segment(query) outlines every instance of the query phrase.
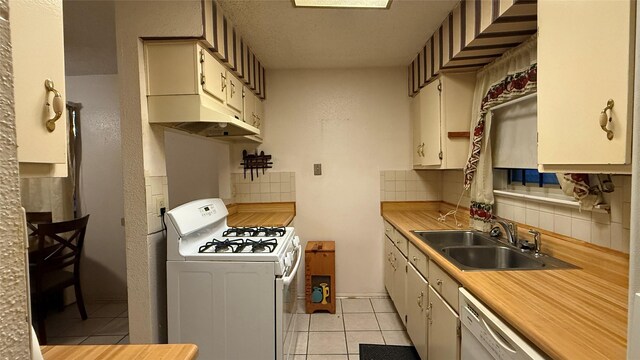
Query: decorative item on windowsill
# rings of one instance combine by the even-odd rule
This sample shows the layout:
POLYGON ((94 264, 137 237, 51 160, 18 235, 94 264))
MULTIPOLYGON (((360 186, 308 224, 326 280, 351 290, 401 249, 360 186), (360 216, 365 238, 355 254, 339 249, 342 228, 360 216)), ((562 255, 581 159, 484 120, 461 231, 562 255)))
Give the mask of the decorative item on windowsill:
POLYGON ((254 169, 256 178, 259 177, 259 170, 262 169, 262 174, 265 175, 265 169, 269 169, 272 168, 273 162, 270 161, 272 157, 271 155, 265 155, 263 150, 258 154, 256 149, 255 154, 250 154, 245 150, 243 150, 243 162, 240 164, 244 166, 244 178, 246 179, 247 175, 246 174, 247 170, 249 170, 252 182, 254 179, 254 169))

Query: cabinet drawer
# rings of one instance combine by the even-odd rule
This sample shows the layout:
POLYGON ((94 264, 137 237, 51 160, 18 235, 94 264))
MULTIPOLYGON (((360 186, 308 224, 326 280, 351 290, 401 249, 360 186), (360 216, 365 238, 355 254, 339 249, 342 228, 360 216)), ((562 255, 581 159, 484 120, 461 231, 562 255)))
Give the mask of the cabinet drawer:
POLYGON ((409 256, 408 255, 408 250, 409 240, 404 237, 399 231, 395 230, 394 231, 395 235, 394 239, 393 239, 396 246, 405 257, 409 256))
POLYGON ((394 236, 395 238, 395 230, 392 225, 390 225, 387 221, 383 221, 384 223, 384 231, 385 235, 395 243, 394 236))
POLYGON ((460 285, 451 277, 434 262, 430 259, 429 270, 429 274, 428 279, 431 286, 446 300, 449 305, 455 309, 458 307, 458 293, 460 285))
POLYGON ((408 260, 418 271, 421 274, 426 278, 428 278, 428 260, 427 256, 423 253, 413 244, 409 242, 408 247, 408 254, 409 252, 408 260))

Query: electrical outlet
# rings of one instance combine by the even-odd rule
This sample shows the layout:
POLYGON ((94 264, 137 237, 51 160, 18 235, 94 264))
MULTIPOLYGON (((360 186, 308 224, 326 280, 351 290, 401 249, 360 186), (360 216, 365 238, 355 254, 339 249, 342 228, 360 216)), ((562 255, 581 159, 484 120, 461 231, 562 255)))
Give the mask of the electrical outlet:
POLYGON ((314 164, 314 175, 319 176, 317 175, 322 175, 322 165, 320 164, 314 164))
POLYGON ((165 201, 165 200, 163 196, 154 196, 155 202, 156 215, 161 216, 161 208, 165 208, 166 210, 165 201))

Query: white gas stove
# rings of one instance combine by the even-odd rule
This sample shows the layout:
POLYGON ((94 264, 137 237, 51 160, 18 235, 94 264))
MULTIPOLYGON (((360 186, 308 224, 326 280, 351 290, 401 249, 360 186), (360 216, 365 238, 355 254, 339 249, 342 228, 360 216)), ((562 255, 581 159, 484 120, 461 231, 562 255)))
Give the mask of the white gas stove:
POLYGON ((198 345, 201 359, 288 359, 295 325, 297 271, 300 266, 302 251, 293 227, 227 227, 228 210, 220 199, 202 199, 185 204, 167 212, 167 280, 168 334, 170 343, 194 343, 198 345), (247 347, 244 342, 248 335, 252 340, 253 346, 247 347))

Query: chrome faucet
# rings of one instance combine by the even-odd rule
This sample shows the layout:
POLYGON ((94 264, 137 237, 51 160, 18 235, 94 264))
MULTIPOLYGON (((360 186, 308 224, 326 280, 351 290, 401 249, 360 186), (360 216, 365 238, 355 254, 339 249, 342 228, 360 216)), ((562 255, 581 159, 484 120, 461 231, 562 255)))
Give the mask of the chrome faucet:
POLYGON ((500 225, 504 228, 509 244, 518 247, 518 238, 517 227, 516 223, 497 217, 494 217, 494 222, 500 225))
POLYGON ((529 234, 532 234, 535 246, 534 251, 534 255, 537 257, 541 255, 540 251, 541 249, 541 233, 535 230, 529 230, 529 234))

